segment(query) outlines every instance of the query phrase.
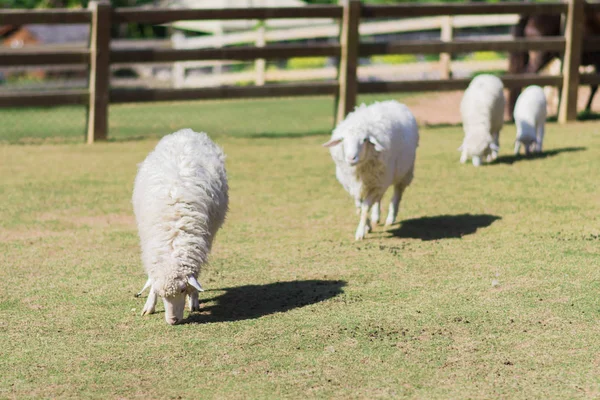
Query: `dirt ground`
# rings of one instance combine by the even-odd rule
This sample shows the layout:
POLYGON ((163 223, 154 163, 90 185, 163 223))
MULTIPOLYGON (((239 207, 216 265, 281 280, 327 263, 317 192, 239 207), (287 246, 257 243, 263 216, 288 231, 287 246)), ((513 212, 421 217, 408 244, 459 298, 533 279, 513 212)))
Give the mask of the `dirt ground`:
MULTIPOLYGON (((459 109, 463 91, 451 91, 449 92, 443 92, 427 94, 420 96, 416 96, 406 102, 414 114, 420 125, 456 124, 460 122, 460 114, 459 109)), ((583 111, 589 95, 590 88, 587 86, 580 88, 578 98, 578 110, 583 111)), ((600 112, 600 95, 596 95, 592 107, 593 111, 600 112)), ((548 112, 550 117, 556 115, 556 106, 548 112)))

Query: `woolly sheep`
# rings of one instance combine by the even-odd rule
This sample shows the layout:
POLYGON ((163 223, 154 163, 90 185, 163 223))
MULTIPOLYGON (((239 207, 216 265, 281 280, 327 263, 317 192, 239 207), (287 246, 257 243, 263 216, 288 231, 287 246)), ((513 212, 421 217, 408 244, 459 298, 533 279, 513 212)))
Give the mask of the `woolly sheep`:
POLYGON ((204 133, 197 133, 189 129, 184 129, 162 138, 155 148, 139 166, 134 186, 132 202, 140 237, 143 264, 149 280, 137 296, 150 286, 150 292, 141 315, 154 314, 157 296, 161 296, 164 302, 166 323, 175 324, 183 319, 186 296, 189 296, 189 311, 199 311, 198 291, 203 290, 197 279, 201 268, 207 261, 215 235, 223 223, 228 209, 228 185, 222 150, 204 133))
POLYGON ((532 85, 526 88, 520 95, 517 100, 515 105, 514 116, 516 128, 516 137, 514 154, 518 155, 521 145, 523 145, 527 156, 532 150, 536 152, 541 152, 544 134, 544 130, 547 112, 546 99, 543 89, 540 86, 532 85))
POLYGON ((472 157, 473 166, 480 166, 482 156, 488 161, 494 160, 497 156, 499 149, 499 133, 503 126, 504 108, 505 104, 502 81, 493 75, 483 74, 476 77, 471 81, 463 96, 460 106, 463 128, 465 135, 463 143, 459 149, 461 153, 460 162, 465 163, 468 157, 472 157))
POLYGON ((380 200, 389 186, 394 185, 394 191, 385 225, 394 224, 402 194, 413 178, 414 166, 419 137, 418 129, 414 116, 406 106, 392 100, 368 105, 363 104, 350 113, 334 130, 330 140, 322 145, 329 148, 336 167, 336 177, 345 189, 354 199, 361 218, 354 237, 360 241, 372 227, 368 218, 369 209, 373 206, 371 219, 378 224, 380 216, 380 200))

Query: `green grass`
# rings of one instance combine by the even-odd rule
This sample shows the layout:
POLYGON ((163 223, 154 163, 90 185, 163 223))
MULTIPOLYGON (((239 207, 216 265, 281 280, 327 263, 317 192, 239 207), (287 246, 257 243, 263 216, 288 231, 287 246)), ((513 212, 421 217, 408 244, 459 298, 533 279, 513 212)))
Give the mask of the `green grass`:
MULTIPOLYGON (((547 126, 545 156, 528 160, 510 156, 515 126, 506 126, 501 135, 502 152, 498 163, 480 168, 458 164, 461 127, 422 128, 415 179, 402 200, 399 223, 389 228, 378 226, 362 243, 352 240, 358 220, 351 200, 335 180, 333 163, 321 143, 326 140, 329 122, 311 102, 297 109, 273 102, 265 103, 286 113, 266 121, 257 102, 248 103, 246 118, 221 120, 228 112, 211 105, 212 115, 199 104, 195 129, 215 130, 215 140, 225 149, 231 189, 231 212, 215 243, 211 264, 201 273, 203 312, 191 316, 188 324, 170 327, 161 314, 139 317, 144 300, 132 297, 145 282, 130 201, 136 166, 155 145, 156 138, 85 145, 81 144, 0 145, 0 398, 366 398, 478 399, 595 398, 600 394, 600 193, 598 189, 600 126, 597 122, 547 126), (289 133, 289 137, 264 137, 266 132, 289 133)), ((167 127, 152 123, 160 108, 130 107, 146 117, 146 132, 158 136, 167 127)), ((121 133, 128 123, 116 120, 121 133)), ((142 134, 132 128, 130 137, 142 134)))
MULTIPOLYGON (((323 97, 212 101, 199 101, 114 105, 109 107, 109 124, 110 140, 120 141, 147 138, 157 138, 183 127, 210 132, 213 137, 229 136, 242 137, 263 137, 284 136, 295 137, 311 135, 320 135, 332 129, 334 104, 333 96, 323 97)), ((46 142, 75 143, 83 141, 86 127, 86 109, 82 105, 52 108, 0 109, 0 143, 35 143, 46 142)), ((359 101, 370 102, 391 97, 386 95, 361 95, 359 101)), ((393 97, 401 101, 407 95, 397 94, 393 97)))

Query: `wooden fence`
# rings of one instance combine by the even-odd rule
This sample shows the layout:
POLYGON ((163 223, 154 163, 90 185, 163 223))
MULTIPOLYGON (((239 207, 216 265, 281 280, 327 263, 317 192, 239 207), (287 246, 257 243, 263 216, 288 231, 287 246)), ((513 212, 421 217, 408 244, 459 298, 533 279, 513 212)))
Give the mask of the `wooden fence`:
MULTIPOLYGON (((221 84, 234 84, 238 82, 255 82, 258 86, 267 80, 274 81, 335 79, 337 72, 337 66, 330 66, 300 70, 265 70, 265 62, 256 62, 254 71, 226 72, 222 70, 223 65, 229 66, 242 63, 239 61, 198 61, 178 62, 174 64, 172 77, 173 87, 191 87, 214 86, 221 84), (186 69, 213 67, 214 73, 194 78, 186 78, 186 69)), ((172 35, 172 48, 206 48, 245 44, 255 44, 262 47, 266 43, 315 39, 338 39, 340 34, 340 24, 326 21, 321 24, 269 30, 261 29, 252 29, 240 32, 219 33, 205 36, 187 37, 180 33, 172 35)), ((519 16, 515 14, 507 15, 448 16, 369 21, 359 23, 359 33, 362 38, 378 35, 415 32, 438 31, 442 40, 450 41, 453 37, 455 29, 490 27, 510 27, 518 22, 519 16)), ((376 74, 391 71, 396 75, 429 69, 438 70, 443 78, 448 79, 451 75, 451 56, 445 53, 440 55, 440 62, 429 62, 417 61, 394 66, 384 65, 358 66, 359 77, 362 72, 376 74)), ((492 63, 488 61, 480 63, 484 68, 489 65, 493 69, 506 69, 507 60, 498 60, 492 63)), ((472 66, 477 68, 476 61, 472 66)))
POLYGON ((82 64, 89 66, 89 89, 39 92, 35 93, 5 93, 0 95, 0 107, 22 107, 78 104, 88 106, 87 143, 108 138, 108 105, 117 103, 236 98, 319 95, 336 96, 336 120, 340 120, 355 106, 357 94, 420 91, 458 90, 466 88, 470 79, 361 82, 357 79, 358 58, 386 54, 449 54, 461 52, 542 50, 555 51, 564 54, 563 74, 558 76, 518 75, 503 75, 504 87, 511 88, 533 84, 563 87, 558 121, 564 122, 576 119, 577 89, 579 84, 600 83, 600 75, 579 75, 580 51, 600 50, 600 40, 582 41, 583 17, 585 12, 600 11, 600 4, 576 0, 547 3, 483 3, 364 5, 358 0, 349 0, 342 6, 309 6, 297 8, 202 9, 111 8, 109 1, 91 1, 87 10, 0 10, 0 24, 18 25, 36 23, 89 23, 92 29, 89 48, 46 51, 22 49, 0 50, 0 66, 82 64), (333 18, 341 21, 339 43, 315 44, 284 44, 243 47, 199 49, 152 48, 148 49, 110 49, 110 25, 130 22, 159 24, 185 20, 268 19, 272 18, 333 18), (339 57, 338 80, 325 82, 282 84, 237 87, 231 86, 174 89, 170 88, 141 89, 109 88, 110 65, 116 63, 149 63, 200 60, 265 60, 314 56, 339 57), (359 40, 359 24, 372 18, 410 18, 432 16, 503 14, 533 14, 538 13, 566 15, 565 36, 535 39, 461 40, 394 41, 381 43, 364 43, 359 40))

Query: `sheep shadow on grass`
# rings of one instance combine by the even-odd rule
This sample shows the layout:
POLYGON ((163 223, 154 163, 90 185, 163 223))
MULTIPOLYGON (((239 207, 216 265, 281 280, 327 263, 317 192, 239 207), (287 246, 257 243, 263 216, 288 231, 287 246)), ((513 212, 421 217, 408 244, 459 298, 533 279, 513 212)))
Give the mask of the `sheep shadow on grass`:
POLYGON ((399 228, 389 231, 393 237, 418 239, 425 241, 454 238, 460 238, 466 235, 475 233, 477 229, 486 227, 502 217, 494 215, 486 214, 460 214, 458 215, 443 215, 431 217, 425 217, 403 220, 399 228))
POLYGON ((516 155, 506 155, 500 156, 490 165, 497 164, 512 164, 518 161, 529 161, 533 160, 542 159, 555 156, 561 153, 578 152, 587 150, 587 147, 567 147, 563 148, 555 149, 540 152, 542 153, 533 153, 528 156, 522 154, 516 155))
POLYGON ((250 285, 210 290, 204 293, 215 291, 225 291, 223 293, 211 298, 201 300, 201 312, 192 314, 183 323, 202 323, 232 321, 257 318, 267 315, 282 312, 312 304, 318 303, 337 296, 342 293, 346 282, 337 280, 304 280, 300 281, 279 282, 262 285, 250 285))

